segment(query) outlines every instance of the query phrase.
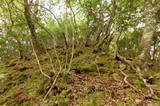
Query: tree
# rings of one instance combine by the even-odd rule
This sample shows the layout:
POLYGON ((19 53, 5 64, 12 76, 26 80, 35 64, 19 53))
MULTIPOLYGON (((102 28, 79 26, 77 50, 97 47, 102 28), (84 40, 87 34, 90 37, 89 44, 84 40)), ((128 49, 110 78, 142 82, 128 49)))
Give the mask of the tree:
POLYGON ((37 53, 39 54, 40 53, 44 53, 44 48, 41 43, 36 34, 35 27, 35 25, 34 24, 31 16, 32 16, 29 3, 28 0, 24 0, 24 11, 25 9, 24 13, 28 26, 29 29, 31 34, 31 39, 33 43, 34 48, 35 48, 37 53))
POLYGON ((159 0, 145 0, 145 8, 142 0, 110 0, 112 1, 106 0, 67 0, 55 1, 51 0, 43 2, 41 2, 38 0, 3 0, 0 3, 0 14, 1 12, 0 21, 1 24, 0 29, 0 39, 6 42, 1 44, 0 50, 4 52, 1 55, 2 57, 9 56, 14 52, 15 54, 20 53, 19 57, 23 57, 27 53, 31 53, 33 49, 29 49, 31 46, 29 37, 33 43, 35 49, 37 53, 42 53, 45 51, 44 48, 53 48, 55 45, 63 47, 70 48, 73 43, 78 47, 79 45, 92 47, 98 50, 99 48, 103 49, 107 51, 115 51, 115 39, 117 39, 117 50, 121 56, 134 58, 135 56, 138 57, 141 62, 146 61, 150 59, 150 54, 156 61, 159 56, 159 37, 156 37, 155 31, 158 34, 157 30, 160 25, 158 23, 159 18, 158 14, 160 13, 159 5, 159 0), (28 36, 28 32, 30 32, 31 36, 28 36))
POLYGON ((157 25, 156 22, 157 22, 156 17, 157 13, 160 8, 160 4, 158 3, 159 4, 154 4, 153 6, 152 1, 153 0, 145 0, 144 2, 145 10, 144 9, 145 20, 144 18, 145 25, 143 33, 141 40, 140 49, 141 47, 141 52, 139 56, 139 58, 141 62, 142 64, 143 62, 143 66, 150 58, 150 49, 152 40, 155 35, 156 29, 157 29, 156 26, 157 25))

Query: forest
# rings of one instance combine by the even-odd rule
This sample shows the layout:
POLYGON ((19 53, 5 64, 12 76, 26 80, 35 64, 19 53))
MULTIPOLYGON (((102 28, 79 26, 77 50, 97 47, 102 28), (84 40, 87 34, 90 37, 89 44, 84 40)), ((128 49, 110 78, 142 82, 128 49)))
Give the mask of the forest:
POLYGON ((160 106, 160 0, 0 0, 0 106, 160 106))

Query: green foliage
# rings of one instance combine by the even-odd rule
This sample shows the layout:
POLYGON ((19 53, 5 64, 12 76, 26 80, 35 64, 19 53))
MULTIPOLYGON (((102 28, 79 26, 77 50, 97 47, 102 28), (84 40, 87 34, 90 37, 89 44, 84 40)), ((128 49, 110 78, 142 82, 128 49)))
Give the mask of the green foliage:
POLYGON ((140 39, 142 32, 140 31, 136 31, 136 30, 132 32, 131 31, 127 31, 121 35, 124 37, 120 38, 120 40, 118 42, 119 48, 118 48, 120 53, 126 56, 133 57, 139 53, 139 45, 140 39))
MULTIPOLYGON (((139 52, 139 44, 142 33, 143 28, 144 27, 140 25, 143 24, 144 20, 143 10, 144 12, 143 4, 143 0, 138 1, 136 0, 113 0, 109 1, 105 0, 83 0, 63 1, 65 0, 59 1, 53 1, 49 0, 45 5, 41 1, 40 6, 31 5, 31 13, 34 23, 36 31, 36 34, 42 42, 47 48, 53 48, 54 44, 59 45, 65 45, 65 39, 67 39, 69 44, 73 44, 73 36, 74 38, 74 42, 78 45, 84 45, 85 42, 91 42, 88 44, 94 44, 98 42, 102 38, 108 33, 104 30, 108 30, 107 26, 109 25, 110 21, 114 28, 109 29, 111 33, 113 29, 117 31, 114 33, 117 37, 121 32, 121 36, 118 42, 118 51, 122 54, 126 56, 133 57, 137 56, 139 52), (64 37, 64 34, 68 36, 68 38, 64 37), (133 32, 128 29, 134 29, 133 32), (37 12, 34 11, 34 8, 36 8, 37 12), (67 9, 64 8, 67 7, 67 9)), ((1 13, 0 20, 1 25, 0 28, 0 35, 0 59, 4 61, 6 57, 13 57, 17 54, 21 53, 23 56, 29 55, 32 51, 29 39, 29 35, 30 35, 27 23, 23 13, 24 9, 22 2, 16 1, 11 2, 8 0, 4 0, 6 1, 1 1, 0 6, 1 7, 0 12, 1 13)), ((106 41, 110 47, 110 42, 115 43, 111 41, 106 41)), ((154 4, 158 3, 158 0, 156 0, 152 3, 154 4)), ((158 42, 160 40, 154 40, 154 42, 158 42)), ((155 55, 159 55, 156 51, 155 55)), ((18 58, 20 55, 16 55, 18 58)))
MULTIPOLYGON (((24 6, 25 2, 22 0, 1 0, 0 3, 0 77, 0 97, 0 105, 12 105, 10 106, 20 105, 24 106, 31 105, 39 105, 44 96, 50 88, 55 77, 59 70, 62 70, 58 78, 56 83, 51 90, 46 100, 44 105, 48 106, 57 105, 63 106, 78 103, 85 106, 100 106, 105 104, 104 96, 108 96, 112 99, 116 99, 120 87, 121 88, 128 93, 126 94, 133 99, 138 98, 144 98, 135 93, 134 95, 132 91, 128 91, 129 87, 125 89, 125 84, 120 84, 124 82, 124 77, 119 70, 122 61, 117 57, 113 58, 117 52, 118 53, 130 61, 130 58, 134 58, 138 56, 141 51, 141 39, 147 28, 146 20, 148 15, 143 11, 148 7, 144 5, 145 0, 56 0, 58 1, 50 0, 42 0, 45 2, 40 2, 36 4, 37 0, 32 0, 29 3, 30 20, 26 18, 27 14, 25 11, 26 7, 24 6), (45 54, 38 54, 38 62, 40 62, 40 67, 32 52, 40 47, 40 46, 44 47, 45 54), (50 80, 44 77, 39 71, 42 67, 43 72, 50 76, 50 80), (95 85, 89 83, 95 80, 95 85), (106 92, 107 86, 111 88, 106 92), (102 42, 102 46, 97 46, 97 45, 102 42), (55 68, 55 72, 52 72, 53 68, 55 68), (100 86, 103 90, 99 91, 100 86), (72 56, 72 51, 73 53, 73 59, 72 56)), ((154 37, 150 44, 148 52, 150 48, 150 54, 153 64, 146 61, 151 70, 142 72, 142 76, 148 81, 149 86, 155 90, 160 90, 160 76, 159 72, 160 68, 159 62, 160 52, 160 40, 159 31, 160 27, 159 20, 159 9, 155 15, 156 23, 152 26, 157 26, 157 28, 153 29, 154 33, 154 37)), ((147 88, 136 73, 129 67, 122 71, 128 75, 127 80, 134 86, 139 89, 144 93, 147 93, 147 88)), ((130 105, 134 105, 135 100, 126 100, 125 102, 118 99, 119 103, 116 102, 117 106, 130 105)), ((160 0, 152 0, 151 6, 156 7, 157 3, 159 5, 160 0)), ((159 98, 156 94, 153 98, 153 102, 159 103, 159 98)), ((153 30, 151 29, 147 30, 148 31, 153 30)), ((135 60, 136 62, 140 60, 135 60)))

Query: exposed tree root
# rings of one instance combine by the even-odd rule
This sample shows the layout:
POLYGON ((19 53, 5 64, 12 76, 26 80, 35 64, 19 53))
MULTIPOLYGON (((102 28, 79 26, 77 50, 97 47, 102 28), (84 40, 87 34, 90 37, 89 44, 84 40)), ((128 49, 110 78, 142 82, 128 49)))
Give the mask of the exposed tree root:
MULTIPOLYGON (((138 75, 140 80, 142 80, 145 86, 149 89, 150 93, 150 94, 144 97, 145 98, 152 97, 154 94, 154 90, 150 87, 149 86, 146 80, 147 79, 144 79, 141 72, 142 72, 142 71, 139 66, 132 63, 132 61, 128 60, 124 57, 119 55, 120 54, 115 55, 119 58, 119 60, 126 64, 128 64, 138 75)), ((125 81, 126 80, 128 76, 122 71, 121 72, 125 77, 125 79, 124 80, 127 84, 128 82, 129 81, 125 81)), ((131 86, 133 85, 129 85, 131 86)), ((131 83, 129 83, 129 84, 130 84, 131 83)), ((132 88, 133 88, 134 87, 132 87, 132 88)))
POLYGON ((129 82, 127 79, 128 79, 128 75, 123 72, 123 70, 119 69, 121 70, 119 70, 122 75, 124 76, 124 79, 123 79, 125 83, 135 90, 136 92, 140 92, 140 90, 139 90, 134 86, 130 83, 129 82))
POLYGON ((136 68, 136 73, 138 73, 139 79, 140 79, 144 82, 145 86, 149 89, 151 95, 149 96, 153 96, 154 94, 154 90, 150 87, 149 86, 146 80, 147 79, 144 79, 141 73, 141 70, 138 65, 136 68))

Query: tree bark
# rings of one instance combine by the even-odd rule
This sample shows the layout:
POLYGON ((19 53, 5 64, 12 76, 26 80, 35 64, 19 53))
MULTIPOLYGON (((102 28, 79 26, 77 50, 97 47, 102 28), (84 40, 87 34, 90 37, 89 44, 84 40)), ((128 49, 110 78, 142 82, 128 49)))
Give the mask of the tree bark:
POLYGON ((40 42, 36 35, 35 26, 32 20, 31 16, 30 9, 29 5, 28 0, 24 0, 24 13, 28 26, 29 29, 31 34, 31 39, 33 43, 33 45, 36 51, 36 53, 40 54, 45 52, 44 48, 40 42))
MULTIPOLYGON (((110 36, 111 28, 114 23, 115 19, 114 20, 116 13, 117 5, 116 4, 116 0, 113 0, 112 3, 113 6, 111 16, 110 14, 110 19, 108 21, 107 25, 105 25, 102 29, 102 34, 103 32, 102 37, 101 39, 99 35, 99 37, 98 40, 95 45, 96 48, 100 48, 104 43, 106 39, 110 36)), ((108 44, 110 43, 109 41, 108 44)))
POLYGON ((145 16, 145 25, 143 33, 141 40, 140 46, 141 50, 141 52, 139 56, 137 57, 139 58, 141 63, 145 64, 146 61, 150 59, 150 52, 151 42, 154 36, 154 35, 156 28, 156 14, 160 7, 158 6, 160 5, 157 5, 153 7, 153 5, 151 1, 152 0, 145 0, 145 6, 144 4, 145 8, 144 12, 145 16))

